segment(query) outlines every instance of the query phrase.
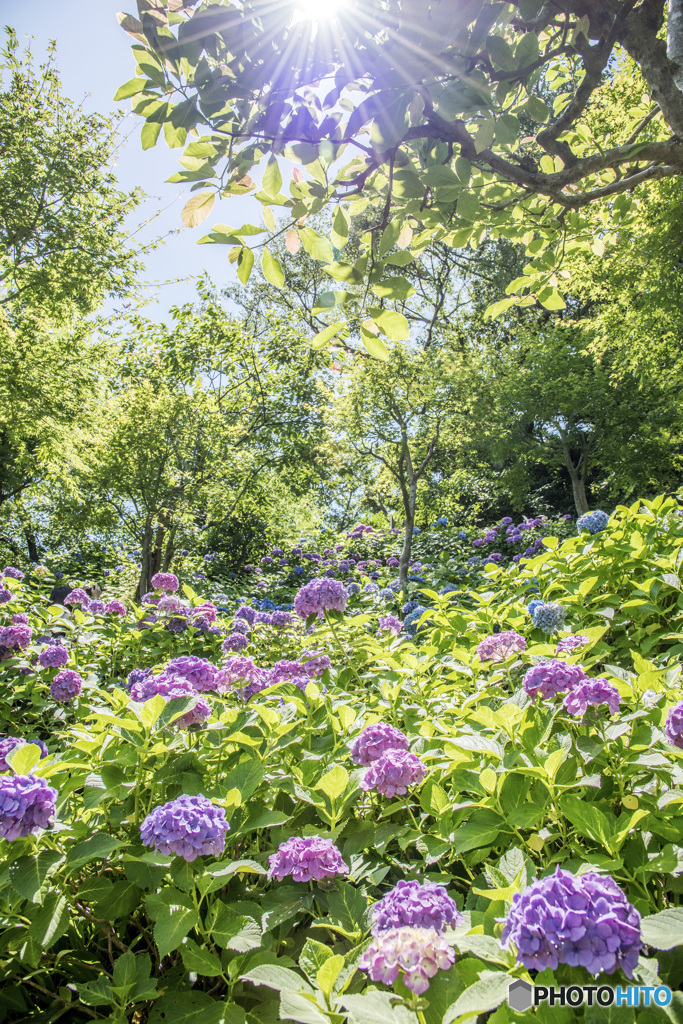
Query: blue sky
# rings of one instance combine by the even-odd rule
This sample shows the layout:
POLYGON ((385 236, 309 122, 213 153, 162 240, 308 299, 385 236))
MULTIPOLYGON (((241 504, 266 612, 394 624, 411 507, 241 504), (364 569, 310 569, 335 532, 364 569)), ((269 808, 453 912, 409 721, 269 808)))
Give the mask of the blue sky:
POLYGON ((195 244, 212 223, 220 222, 237 225, 253 219, 257 214, 252 200, 239 198, 223 199, 217 202, 209 220, 196 229, 184 229, 179 214, 190 193, 187 187, 165 182, 178 168, 177 160, 183 149, 169 150, 162 137, 154 149, 143 151, 139 139, 142 121, 130 112, 130 100, 114 103, 113 96, 120 85, 134 76, 135 68, 130 46, 132 41, 119 26, 116 16, 118 9, 136 15, 135 0, 0 0, 1 24, 13 26, 22 43, 29 35, 36 62, 40 63, 50 39, 57 42, 57 58, 64 94, 87 109, 100 112, 120 110, 129 114, 121 128, 127 139, 118 151, 115 171, 124 190, 140 186, 149 197, 133 216, 129 226, 132 230, 162 210, 160 216, 143 229, 139 237, 147 239, 175 231, 158 250, 148 256, 146 278, 149 303, 143 312, 153 319, 164 319, 170 306, 193 299, 195 292, 194 279, 207 271, 217 286, 236 282, 235 270, 228 260, 228 247, 195 244))

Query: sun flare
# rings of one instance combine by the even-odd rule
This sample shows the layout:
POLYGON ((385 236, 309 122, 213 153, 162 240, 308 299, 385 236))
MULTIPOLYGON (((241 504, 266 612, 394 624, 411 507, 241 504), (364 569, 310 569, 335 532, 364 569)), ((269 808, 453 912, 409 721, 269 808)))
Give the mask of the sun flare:
POLYGON ((329 22, 335 20, 347 5, 348 0, 296 0, 295 7, 295 19, 300 21, 329 22))

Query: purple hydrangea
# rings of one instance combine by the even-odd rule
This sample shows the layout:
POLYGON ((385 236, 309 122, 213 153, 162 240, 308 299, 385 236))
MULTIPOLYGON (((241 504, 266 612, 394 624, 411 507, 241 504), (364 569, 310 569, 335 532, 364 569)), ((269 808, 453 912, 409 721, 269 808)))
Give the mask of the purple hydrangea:
POLYGON ((249 658, 244 656, 239 656, 228 659, 223 669, 219 670, 216 680, 218 692, 237 692, 243 700, 247 700, 270 685, 269 675, 249 658))
POLYGON ((372 934, 376 935, 387 930, 406 926, 424 928, 432 928, 441 933, 447 927, 455 928, 462 924, 464 919, 455 902, 448 894, 443 886, 436 883, 401 879, 390 892, 372 907, 372 934))
POLYGON ((269 857, 269 866, 268 877, 282 881, 286 875, 291 875, 294 881, 301 882, 331 878, 338 874, 348 874, 349 868, 343 860, 340 852, 331 839, 320 837, 293 837, 280 844, 277 852, 269 857))
POLYGON ((274 685, 280 683, 292 683, 304 691, 311 680, 303 665, 298 661, 280 660, 274 664, 270 672, 270 685, 274 685))
POLYGON ((407 751, 409 747, 409 741, 403 732, 388 723, 378 722, 366 727, 362 732, 350 745, 351 758, 357 765, 368 765, 376 761, 388 750, 400 750, 407 751))
POLYGON ((0 604, 5 604, 11 601, 13 597, 13 595, 11 591, 5 588, 0 587, 0 604))
POLYGON ((212 602, 204 602, 204 603, 194 608, 192 612, 192 616, 193 620, 198 619, 204 620, 210 624, 216 621, 218 614, 218 610, 212 602))
POLYGON ((377 760, 373 761, 360 780, 361 789, 368 790, 375 789, 385 797, 392 798, 397 795, 403 795, 407 793, 408 788, 421 782, 427 774, 427 769, 421 759, 407 750, 392 748, 385 751, 377 760))
POLYGON ((6 737, 0 740, 0 771, 6 772, 11 770, 11 767, 7 761, 7 757, 18 747, 25 746, 28 742, 39 746, 41 752, 40 757, 42 759, 48 756, 48 749, 43 741, 32 739, 27 741, 26 739, 15 737, 6 737))
POLYGON ((242 605, 235 611, 235 620, 242 619, 249 625, 253 625, 257 614, 257 611, 253 608, 247 605, 242 605))
POLYGON ((21 612, 14 614, 11 618, 11 624, 22 624, 29 625, 29 619, 27 613, 21 612))
POLYGON ((157 572, 152 578, 150 582, 153 587, 158 590, 162 590, 168 592, 174 592, 178 590, 179 586, 178 578, 175 574, 164 572, 157 572))
POLYGON ((5 776, 0 779, 0 838, 11 840, 37 833, 42 829, 48 828, 54 823, 57 792, 45 779, 30 775, 5 776))
POLYGON ((322 654, 317 651, 307 650, 302 652, 299 659, 306 673, 312 678, 318 678, 326 671, 330 670, 331 666, 331 660, 328 655, 322 654))
POLYGON ((164 669, 164 675, 177 677, 187 680, 198 692, 216 692, 219 669, 206 659, 190 655, 176 658, 170 661, 164 669))
POLYGON ((398 636, 402 629, 402 623, 396 616, 390 615, 379 617, 379 627, 377 635, 380 636, 382 632, 389 632, 394 636, 398 636))
POLYGON ((316 579, 305 585, 298 592, 294 601, 294 607, 297 614, 300 618, 304 619, 313 614, 321 614, 326 610, 345 612, 348 601, 348 593, 344 585, 339 581, 328 578, 316 579))
POLYGON ((169 619, 166 624, 166 629, 174 633, 181 633, 187 630, 188 626, 188 620, 186 615, 178 614, 169 619))
POLYGON ((57 701, 65 703, 70 701, 81 693, 83 684, 83 680, 80 674, 75 670, 63 668, 53 677, 50 687, 50 693, 52 698, 57 701))
MULTIPOLYGON (((211 712, 210 706, 204 697, 199 695, 191 683, 184 679, 171 677, 158 686, 157 693, 161 694, 167 702, 176 698, 197 698, 194 705, 172 723, 176 728, 187 729, 193 726, 199 726, 205 723, 210 716, 211 712)), ((162 681, 162 675, 157 680, 162 681)))
POLYGON ((511 909, 502 932, 501 943, 505 950, 512 941, 517 948, 517 961, 529 969, 556 969, 560 963, 584 967, 595 976, 603 972, 610 974, 621 968, 630 980, 637 964, 642 943, 640 931, 640 915, 611 877, 591 872, 578 876, 558 867, 553 875, 535 881, 522 892, 514 895, 511 909))
POLYGON ((552 697, 559 693, 571 690, 588 678, 579 665, 571 665, 560 659, 539 662, 527 669, 522 682, 525 690, 534 700, 538 694, 545 699, 552 697))
POLYGON ((84 589, 76 587, 66 595, 63 602, 66 605, 80 606, 86 610, 88 610, 91 599, 84 589))
POLYGON ((14 567, 10 566, 6 566, 3 570, 1 574, 2 577, 11 578, 18 580, 23 580, 25 574, 20 570, 14 567))
POLYGON ((582 718, 586 713, 589 705, 598 706, 607 705, 611 716, 618 713, 621 700, 618 689, 603 678, 592 679, 586 678, 572 688, 564 700, 564 705, 571 714, 582 718))
POLYGON ((249 642, 248 638, 243 634, 239 632, 232 632, 222 644, 221 649, 224 654, 239 653, 245 649, 248 646, 249 642))
POLYGON ((572 653, 584 647, 590 642, 589 637, 582 635, 573 635, 562 638, 558 643, 556 649, 556 654, 567 653, 572 653))
POLYGON ((664 730, 667 741, 674 746, 683 749, 683 701, 671 709, 666 721, 664 730))
POLYGON ((478 644, 476 650, 481 662, 491 661, 495 663, 504 661, 507 657, 513 653, 525 650, 527 645, 526 639, 514 631, 508 630, 488 636, 478 644))
POLYGON ((105 615, 105 603, 100 600, 91 600, 89 605, 87 609, 91 615, 105 615))
POLYGON ((401 973, 406 987, 418 995, 424 993, 429 987, 430 980, 441 970, 448 970, 455 961, 455 949, 434 929, 426 928, 400 927, 386 931, 376 936, 359 961, 359 969, 367 971, 371 980, 390 986, 394 984, 401 973))
POLYGON ((141 837, 143 844, 166 856, 177 855, 190 862, 202 855, 219 856, 225 849, 225 834, 230 829, 223 810, 202 795, 195 796, 183 795, 154 809, 144 820, 141 826, 141 837))
POLYGON ((32 628, 24 623, 13 623, 0 630, 0 646, 12 649, 23 650, 31 643, 32 635, 32 628))
POLYGON ((272 612, 271 619, 271 624, 275 627, 282 628, 291 625, 293 620, 293 616, 290 612, 281 610, 276 610, 272 612))
POLYGON ((63 667, 68 663, 69 653, 66 647, 58 644, 54 644, 47 647, 39 654, 38 659, 39 663, 42 668, 59 668, 63 667))
POLYGON ((123 617, 126 615, 126 606, 121 600, 113 599, 106 604, 104 613, 116 615, 123 617))
POLYGON ((239 633, 246 635, 250 632, 252 625, 243 618, 235 618, 231 628, 235 633, 239 633))
POLYGON ((156 601, 156 607, 159 612, 166 614, 173 614, 184 611, 189 611, 189 606, 182 601, 180 597, 174 594, 165 594, 156 601))

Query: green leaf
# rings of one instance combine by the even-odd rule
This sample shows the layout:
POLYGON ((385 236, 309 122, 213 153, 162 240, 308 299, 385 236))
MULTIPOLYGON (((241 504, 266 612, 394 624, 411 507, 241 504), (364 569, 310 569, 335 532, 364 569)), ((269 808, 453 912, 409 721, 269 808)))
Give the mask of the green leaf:
POLYGON ((644 917, 641 922, 641 932, 643 941, 648 945, 658 950, 668 950, 683 944, 683 907, 675 907, 660 912, 654 915, 644 917))
POLYGON ((219 977, 222 972, 221 962, 216 955, 189 938, 184 938, 181 948, 184 967, 188 970, 206 977, 219 977))
POLYGON ((402 224, 400 218, 396 218, 390 222, 384 230, 379 245, 379 251, 380 257, 384 255, 395 246, 399 236, 402 224))
POLYGON ((408 322, 405 316, 395 311, 388 310, 384 310, 378 307, 372 307, 368 309, 368 313, 376 325, 383 334, 393 341, 409 339, 410 333, 408 322))
POLYGON ((194 195, 188 200, 181 212, 181 218, 183 223, 186 227, 193 228, 202 223, 210 213, 214 205, 215 199, 215 192, 211 191, 205 191, 194 195))
POLYGON ((281 263, 274 255, 273 257, 266 246, 263 251, 262 260, 262 268, 264 276, 268 282, 272 284, 275 288, 281 289, 284 285, 285 275, 281 263))
POLYGON ((238 265, 237 274, 238 278, 243 285, 247 284, 254 262, 254 253, 250 248, 243 246, 240 250, 238 261, 238 265))
POLYGON ((236 951, 243 952, 260 947, 262 938, 261 929, 255 920, 242 914, 236 913, 227 904, 219 900, 212 905, 210 915, 207 921, 207 925, 216 944, 236 951))
POLYGON ((329 796, 332 801, 336 800, 345 790, 349 780, 348 772, 340 765, 336 765, 325 775, 321 779, 316 788, 329 796))
POLYGON ((65 897, 55 892, 50 892, 46 896, 41 909, 31 923, 28 932, 30 936, 41 948, 46 949, 53 945, 67 930, 69 926, 69 908, 65 897))
POLYGON ((161 958, 179 947, 181 942, 187 935, 190 930, 198 925, 199 918, 189 896, 168 886, 158 894, 151 894, 147 897, 146 904, 148 912, 154 921, 154 936, 161 958))
POLYGON ((537 293, 537 299, 546 309, 554 311, 566 308, 566 304, 561 294, 557 288, 553 286, 546 286, 537 293))
POLYGON ((307 227, 299 228, 299 234, 304 247, 312 259, 321 261, 332 265, 334 261, 334 255, 331 242, 317 233, 314 229, 307 227))
POLYGON ((330 340, 338 335, 346 326, 349 321, 336 322, 328 326, 318 333, 313 339, 311 343, 311 347, 316 350, 322 349, 330 340))
POLYGON ((313 939, 308 939, 305 944, 299 958, 299 966, 305 973, 310 981, 314 981, 319 970, 330 958, 334 956, 333 951, 327 946, 313 939))
POLYGON ((41 751, 39 745, 32 743, 17 746, 6 756, 6 760, 10 765, 15 774, 22 775, 29 774, 41 759, 41 751))
POLYGON ((411 282, 405 276, 397 275, 398 276, 388 277, 383 279, 371 289, 374 294, 380 298, 385 298, 400 301, 405 301, 416 292, 411 282))
POLYGON ((363 344, 370 355, 374 358, 381 361, 388 361, 389 357, 389 353, 384 343, 375 335, 361 325, 360 333, 363 344))
POLYGON ((333 246, 338 250, 342 250, 347 244, 349 235, 349 217, 343 206, 337 206, 335 211, 331 233, 331 241, 333 246))
POLYGON ((336 890, 329 893, 328 898, 328 918, 322 923, 329 923, 344 934, 348 936, 355 936, 364 930, 364 922, 368 909, 365 897, 349 883, 338 881, 336 890))
POLYGON ((567 795, 561 799, 562 811, 568 819, 581 835, 590 839, 610 850, 610 838, 612 830, 609 821, 603 812, 591 804, 575 796, 567 795))
POLYGON ((105 833, 96 833, 89 838, 78 843, 69 850, 66 857, 66 866, 69 871, 74 872, 84 865, 95 860, 104 860, 125 843, 105 833))
POLYGON ((36 855, 26 855, 13 862, 9 867, 9 875, 12 885, 20 895, 34 903, 42 903, 43 897, 41 890, 43 885, 55 871, 62 860, 61 854, 56 851, 45 850, 36 855))
POLYGON ((443 1024, 448 1024, 465 1015, 472 1016, 488 1013, 507 999, 510 977, 507 972, 500 972, 482 971, 477 981, 469 986, 448 1009, 443 1018, 443 1024))
POLYGON ((271 154, 265 169, 262 181, 262 188, 269 196, 274 197, 278 196, 281 190, 283 182, 277 159, 271 154))
POLYGON ((290 969, 271 964, 265 964, 256 967, 242 975, 241 979, 256 985, 262 985, 277 991, 302 992, 313 993, 311 985, 301 976, 290 969))
POLYGON ((281 994, 279 1017, 283 1020, 293 1020, 301 1024, 329 1024, 330 1017, 318 1007, 316 997, 284 990, 281 994))
POLYGON ((161 128, 161 123, 157 122, 147 122, 142 126, 141 133, 141 139, 142 149, 146 150, 154 147, 158 138, 161 128))
POLYGON ((150 84, 148 79, 144 78, 133 78, 120 87, 115 94, 114 101, 118 101, 123 99, 128 98, 141 92, 150 84))

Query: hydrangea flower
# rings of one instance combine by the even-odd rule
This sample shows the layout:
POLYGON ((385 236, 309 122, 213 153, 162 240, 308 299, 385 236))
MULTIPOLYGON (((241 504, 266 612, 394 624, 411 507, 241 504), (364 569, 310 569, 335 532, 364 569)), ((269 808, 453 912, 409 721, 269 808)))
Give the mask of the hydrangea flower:
POLYGON ((671 744, 679 748, 683 749, 683 701, 671 709, 666 721, 664 730, 667 741, 671 744))
POLYGON ((117 615, 123 618, 126 614, 126 607, 123 601, 114 598, 105 605, 105 614, 117 615))
POLYGON ((177 855, 190 862, 202 855, 219 856, 225 849, 225 835, 229 828, 223 809, 213 804, 209 799, 200 794, 196 796, 183 795, 156 808, 143 820, 140 832, 143 844, 166 856, 177 855))
POLYGON ((585 646, 590 642, 589 637, 582 635, 573 635, 562 638, 558 643, 556 649, 556 653, 572 653, 580 649, 585 646))
POLYGON ((293 620, 293 617, 289 611, 276 610, 272 612, 271 619, 271 623, 274 627, 281 628, 291 625, 293 620))
POLYGON ((388 615, 379 617, 379 628, 377 634, 378 638, 384 632, 389 632, 394 636, 398 636, 402 629, 402 624, 399 618, 392 615, 388 615))
POLYGON ((609 516, 601 510, 595 510, 595 511, 584 514, 578 518, 576 524, 579 536, 585 530, 593 535, 603 531, 607 527, 609 520, 609 516))
POLYGON ((600 706, 604 704, 608 706, 610 715, 616 714, 619 710, 621 699, 618 690, 606 680, 602 678, 593 679, 587 678, 575 685, 564 699, 564 705, 570 713, 578 717, 584 717, 589 705, 600 706))
POLYGON ((348 874, 349 868, 342 858, 341 853, 332 840, 322 837, 293 837, 280 844, 277 852, 269 857, 268 877, 281 881, 290 874, 295 882, 305 882, 315 879, 333 878, 336 874, 348 874))
POLYGON ((373 761, 360 780, 360 787, 367 791, 375 788, 381 795, 390 798, 407 793, 408 788, 421 782, 427 774, 427 769, 421 759, 407 750, 392 748, 385 751, 378 759, 373 761))
POLYGON ((534 699, 539 695, 544 699, 552 697, 559 693, 572 689, 588 679, 582 668, 577 665, 571 665, 560 659, 553 659, 540 662, 528 668, 523 678, 522 684, 525 691, 534 699))
POLYGON ((545 602, 540 599, 534 599, 528 603, 526 607, 527 613, 531 616, 533 616, 536 609, 540 607, 544 606, 545 602))
POLYGON ((367 971, 371 980, 390 986, 394 984, 401 973, 406 987, 418 995, 424 993, 429 987, 430 980, 441 970, 448 970, 455 961, 455 950, 435 929, 427 928, 402 927, 385 931, 376 936, 359 961, 359 969, 367 971))
POLYGON ((24 623, 13 623, 0 630, 0 645, 10 649, 23 650, 31 643, 32 635, 32 628, 24 623))
POLYGON ((274 685, 280 683, 291 683, 298 686, 303 692, 311 680, 303 665, 299 661, 281 660, 274 664, 269 674, 269 685, 274 685))
POLYGON ((216 680, 218 692, 238 692, 243 700, 248 700, 257 693, 271 685, 268 673, 257 666, 250 658, 243 656, 239 656, 228 659, 223 669, 219 670, 216 680))
POLYGON ((105 604, 103 601, 94 599, 96 600, 91 600, 87 610, 91 615, 103 615, 105 612, 105 604))
POLYGON ((39 663, 42 668, 60 668, 64 666, 68 663, 69 653, 66 647, 59 644, 54 644, 47 647, 39 654, 38 659, 39 663))
POLYGON ((642 944, 640 929, 640 915, 611 877, 591 872, 578 876, 558 867, 553 875, 533 882, 521 893, 514 894, 512 906, 502 933, 501 945, 506 950, 511 942, 517 947, 517 961, 529 969, 556 969, 560 963, 584 967, 595 976, 602 972, 610 974, 621 968, 629 979, 633 976, 642 944))
POLYGON ((53 699, 60 702, 65 703, 70 701, 81 693, 83 684, 83 679, 77 671, 70 669, 62 668, 53 678, 50 687, 50 694, 53 699))
POLYGON ((65 596, 63 603, 66 605, 81 606, 83 609, 88 610, 91 599, 84 589, 77 587, 65 596))
POLYGON ((37 745, 40 749, 41 760, 49 755, 47 747, 43 741, 34 739, 26 740, 25 738, 11 737, 5 737, 0 740, 0 771, 5 772, 10 771, 11 767, 6 759, 17 747, 21 747, 31 743, 37 745))
MULTIPOLYGON (((419 604, 405 617, 403 625, 405 630, 410 636, 415 636, 418 629, 418 624, 421 617, 428 610, 423 606, 419 604)), ((424 628, 426 624, 424 622, 420 628, 424 628)))
POLYGON ((321 614, 326 610, 344 612, 348 602, 348 592, 341 582, 333 579, 325 578, 314 580, 302 587, 298 592, 294 601, 294 608, 298 616, 303 619, 313 614, 321 614))
POLYGON ((242 619, 251 627, 254 623, 256 618, 257 612, 255 609, 247 605, 242 605, 235 611, 234 618, 237 620, 242 619))
POLYGON ((179 586, 179 582, 178 577, 174 574, 166 572, 157 572, 152 578, 150 582, 153 587, 158 590, 162 590, 168 592, 174 592, 178 590, 179 586))
POLYGON ((27 613, 21 612, 14 614, 11 618, 11 624, 22 624, 29 625, 29 619, 27 613))
POLYGON ((401 879, 390 892, 372 907, 372 934, 376 935, 390 929, 404 927, 434 928, 439 934, 447 927, 455 928, 462 924, 464 919, 455 902, 448 894, 443 886, 436 883, 401 879))
POLYGON ((241 632, 232 632, 226 639, 221 646, 221 649, 224 654, 229 654, 233 652, 238 653, 242 651, 248 646, 249 642, 248 638, 241 632))
POLYGON ((319 678, 323 673, 331 668, 331 660, 328 655, 322 654, 319 651, 307 650, 302 652, 299 659, 305 672, 312 678, 319 678))
POLYGON ((402 731, 387 723, 377 722, 365 728, 361 733, 350 745, 351 758, 357 765, 368 765, 379 759, 386 751, 394 749, 407 751, 409 747, 409 740, 402 731))
POLYGON ((35 835, 42 829, 46 829, 54 823, 57 792, 45 779, 29 775, 5 776, 0 779, 0 837, 10 841, 31 834, 35 835))
POLYGON ((373 582, 369 582, 363 586, 363 593, 368 594, 379 594, 379 586, 373 582))
POLYGON ((12 592, 8 589, 0 587, 0 604, 4 604, 8 603, 12 600, 13 596, 12 592))
POLYGON ((489 661, 496 663, 504 661, 509 655, 526 649, 527 644, 526 639, 516 632, 508 630, 495 633, 487 637, 478 644, 476 651, 482 663, 489 661))
POLYGON ((566 609, 557 603, 542 603, 535 607, 532 616, 532 622, 535 627, 550 635, 557 631, 564 623, 566 615, 566 609))
POLYGON ((25 574, 20 570, 14 567, 10 566, 6 566, 3 570, 1 574, 2 578, 12 578, 20 581, 24 579, 25 574))
POLYGON ((164 670, 164 675, 177 677, 187 680, 198 692, 216 692, 217 688, 216 681, 219 669, 206 659, 191 655, 175 658, 168 663, 164 670))

